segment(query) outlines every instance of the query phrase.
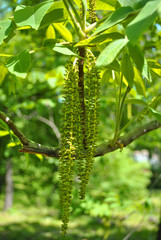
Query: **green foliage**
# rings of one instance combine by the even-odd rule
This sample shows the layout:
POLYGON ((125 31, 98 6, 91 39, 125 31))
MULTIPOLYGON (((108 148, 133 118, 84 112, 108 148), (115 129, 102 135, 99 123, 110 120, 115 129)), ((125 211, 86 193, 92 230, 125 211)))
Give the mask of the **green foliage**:
POLYGON ((112 218, 118 215, 123 213, 128 215, 131 212, 135 210, 140 211, 139 208, 143 205, 142 201, 148 193, 146 189, 150 181, 151 174, 150 167, 149 163, 138 163, 133 160, 129 151, 124 150, 124 151, 109 154, 107 157, 98 158, 95 163, 95 167, 93 170, 93 176, 91 179, 88 190, 90 191, 90 195, 88 195, 85 201, 81 205, 86 213, 90 215, 96 217, 107 218, 112 218), (103 173, 101 169, 104 169, 103 173), (99 175, 98 173, 102 173, 99 175))

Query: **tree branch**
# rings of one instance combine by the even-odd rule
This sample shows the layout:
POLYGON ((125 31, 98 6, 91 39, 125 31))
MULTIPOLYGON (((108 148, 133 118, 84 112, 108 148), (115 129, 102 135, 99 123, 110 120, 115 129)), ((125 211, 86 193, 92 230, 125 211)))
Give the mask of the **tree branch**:
POLYGON ((149 132, 159 128, 161 127, 161 123, 156 120, 155 120, 135 128, 131 131, 122 136, 114 143, 113 144, 113 140, 109 140, 109 141, 100 145, 96 147, 96 152, 95 157, 100 156, 102 156, 107 153, 114 151, 120 148, 121 149, 126 146, 128 145, 135 140, 141 136, 149 132))
POLYGON ((17 137, 19 139, 23 146, 21 147, 23 148, 18 151, 23 152, 35 154, 40 154, 45 155, 50 157, 54 157, 58 158, 59 156, 59 149, 53 148, 55 147, 50 147, 42 145, 38 143, 32 141, 27 138, 16 126, 9 117, 4 114, 4 113, 0 111, 0 119, 1 119, 7 124, 17 137))
MULTIPOLYGON (((109 140, 109 141, 97 146, 96 149, 95 157, 100 156, 102 156, 107 153, 114 151, 118 149, 121 149, 129 144, 141 136, 149 132, 159 128, 161 127, 161 123, 156 120, 150 122, 138 127, 133 129, 133 130, 126 134, 120 137, 117 141, 118 142, 113 142, 113 140, 109 140)), ((16 126, 9 117, 7 117, 4 113, 0 111, 0 119, 1 119, 11 128, 14 133, 18 138, 22 144, 22 148, 18 151, 23 152, 35 154, 40 154, 45 155, 49 157, 53 157, 58 158, 59 156, 59 148, 49 147, 51 146, 45 146, 27 139, 27 138, 16 126)))

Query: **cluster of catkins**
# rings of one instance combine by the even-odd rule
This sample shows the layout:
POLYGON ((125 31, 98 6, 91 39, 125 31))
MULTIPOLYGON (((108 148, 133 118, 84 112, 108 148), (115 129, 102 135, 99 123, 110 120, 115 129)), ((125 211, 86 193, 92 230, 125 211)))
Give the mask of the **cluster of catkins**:
POLYGON ((62 223, 62 234, 65 235, 68 227, 69 218, 71 209, 70 209, 72 197, 72 190, 75 172, 78 176, 80 180, 80 184, 79 195, 80 199, 84 199, 85 197, 86 186, 88 182, 93 163, 94 157, 98 120, 98 103, 100 79, 99 74, 95 67, 95 58, 90 51, 86 51, 83 69, 83 88, 80 86, 79 61, 76 57, 72 62, 72 58, 66 65, 66 74, 64 88, 64 101, 62 113, 62 118, 61 141, 59 170, 60 176, 60 201, 62 213, 61 215, 62 223))

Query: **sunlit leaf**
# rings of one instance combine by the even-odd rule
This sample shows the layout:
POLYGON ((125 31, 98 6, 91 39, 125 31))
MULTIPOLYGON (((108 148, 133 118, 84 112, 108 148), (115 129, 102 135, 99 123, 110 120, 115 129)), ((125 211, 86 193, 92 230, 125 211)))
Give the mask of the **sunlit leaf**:
POLYGON ((81 46, 88 45, 99 44, 104 42, 113 40, 123 38, 123 35, 117 32, 112 32, 114 33, 107 33, 101 34, 97 36, 93 36, 84 40, 81 41, 76 44, 75 46, 81 46))
POLYGON ((10 73, 18 77, 24 78, 26 77, 30 67, 31 58, 29 52, 26 50, 24 50, 24 51, 14 57, 11 57, 8 61, 6 65, 7 68, 10 73))
POLYGON ((30 26, 35 29, 37 30, 38 29, 43 18, 47 11, 51 6, 53 3, 53 1, 44 1, 44 2, 37 4, 33 6, 28 6, 20 5, 16 7, 14 14, 14 18, 16 23, 18 27, 30 26))
POLYGON ((118 0, 118 1, 121 5, 122 6, 130 6, 135 9, 135 10, 143 7, 149 0, 118 0))
POLYGON ((52 49, 55 51, 65 55, 74 56, 79 56, 77 54, 70 50, 70 49, 63 46, 56 46, 52 49))
POLYGON ((8 131, 0 130, 0 137, 2 137, 10 134, 9 133, 8 131))
POLYGON ((128 16, 132 11, 133 13, 133 9, 130 7, 122 7, 118 9, 113 13, 104 21, 102 25, 97 28, 94 33, 95 34, 97 34, 104 31, 121 22, 128 17, 128 16))
POLYGON ((6 74, 7 76, 8 71, 4 65, 0 65, 0 85, 2 83, 5 78, 6 74))
POLYGON ((56 35, 55 36, 55 31, 52 25, 49 25, 49 26, 46 31, 46 39, 55 39, 56 35))
POLYGON ((67 42, 72 42, 73 40, 72 34, 70 32, 62 23, 53 23, 54 28, 57 30, 64 40, 69 41, 67 42))
POLYGON ((6 39, 8 37, 12 30, 12 21, 9 19, 3 19, 5 20, 1 20, 0 23, 0 44, 2 44, 4 39, 6 39))
POLYGON ((120 40, 116 40, 109 44, 101 53, 98 57, 96 63, 96 67, 105 67, 114 61, 114 60, 117 56, 118 54, 125 45, 127 44, 128 40, 126 39, 118 39, 120 40))
POLYGON ((145 96, 146 96, 146 89, 145 82, 140 73, 138 69, 134 67, 134 83, 138 94, 145 96))
POLYGON ((160 0, 156 0, 154 1, 150 1, 145 5, 137 16, 127 27, 126 32, 127 36, 132 44, 136 44, 138 40, 141 35, 153 22, 157 16, 158 15, 157 10, 157 8, 161 5, 161 1, 160 0))

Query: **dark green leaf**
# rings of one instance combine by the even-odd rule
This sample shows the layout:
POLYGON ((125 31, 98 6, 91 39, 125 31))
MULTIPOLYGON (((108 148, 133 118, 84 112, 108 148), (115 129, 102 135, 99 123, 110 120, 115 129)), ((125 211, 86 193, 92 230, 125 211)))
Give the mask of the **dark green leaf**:
POLYGON ((144 77, 150 82, 152 81, 150 72, 149 67, 147 61, 139 47, 135 45, 133 46, 132 44, 128 43, 129 53, 130 51, 130 56, 131 56, 133 60, 136 65, 137 68, 144 77))
POLYGON ((128 17, 128 16, 132 11, 133 13, 133 9, 130 7, 123 7, 118 9, 108 17, 100 27, 98 27, 94 33, 95 34, 97 34, 104 31, 121 22, 128 17))
POLYGON ((128 83, 128 84, 131 88, 133 85, 134 76, 134 72, 132 64, 130 58, 128 54, 124 54, 124 55, 121 62, 121 67, 122 73, 126 79, 128 83))
POLYGON ((127 26, 126 33, 129 39, 132 44, 136 44, 138 40, 141 35, 153 22, 157 16, 158 15, 157 10, 157 9, 161 4, 160 0, 157 0, 153 1, 149 1, 142 9, 135 19, 127 26))
POLYGON ((153 109, 148 107, 148 108, 152 113, 155 118, 161 123, 161 113, 160 113, 157 111, 153 109))
POLYGON ((27 76, 27 72, 29 71, 31 59, 29 52, 25 50, 26 51, 21 52, 21 53, 14 57, 11 57, 8 61, 6 65, 7 68, 10 73, 18 77, 25 78, 27 76))
POLYGON ((107 46, 101 53, 98 57, 96 63, 96 67, 105 67, 114 61, 118 54, 125 45, 127 44, 128 40, 126 39, 121 39, 114 41, 107 46))
POLYGON ((39 29, 43 28, 53 23, 55 23, 63 21, 63 20, 68 18, 68 14, 66 10, 65 9, 63 2, 64 1, 57 1, 59 2, 54 2, 52 6, 49 9, 42 20, 40 25, 39 29))

